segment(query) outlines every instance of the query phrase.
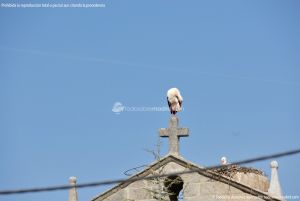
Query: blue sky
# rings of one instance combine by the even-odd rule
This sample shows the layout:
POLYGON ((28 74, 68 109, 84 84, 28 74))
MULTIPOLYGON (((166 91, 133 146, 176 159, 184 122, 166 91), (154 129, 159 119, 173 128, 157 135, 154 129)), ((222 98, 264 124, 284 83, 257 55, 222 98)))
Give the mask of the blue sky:
MULTIPOLYGON (((8 189, 67 184, 69 176, 76 176, 80 183, 109 179, 124 178, 123 172, 133 167, 153 162, 153 157, 144 149, 155 149, 158 139, 157 129, 168 126, 169 112, 124 112, 118 115, 112 112, 112 105, 119 100, 123 105, 138 107, 166 107, 166 90, 175 86, 180 89, 184 98, 184 111, 178 115, 182 126, 190 127, 190 137, 181 140, 181 154, 187 159, 203 166, 218 164, 223 154, 231 161, 299 148, 300 114, 300 67, 300 1, 171 1, 93 1, 107 4, 105 8, 91 9, 16 9, 0 8, 0 170, 0 189, 8 189)), ((279 159, 279 174, 284 195, 300 195, 299 155, 279 159)), ((0 196, 0 200, 13 201, 67 200, 68 191, 46 193, 0 196)), ((89 200, 109 187, 96 187, 78 190, 80 201, 89 200)), ((248 165, 264 170, 270 176, 269 160, 248 165)), ((162 154, 167 154, 167 139, 162 139, 162 154)))

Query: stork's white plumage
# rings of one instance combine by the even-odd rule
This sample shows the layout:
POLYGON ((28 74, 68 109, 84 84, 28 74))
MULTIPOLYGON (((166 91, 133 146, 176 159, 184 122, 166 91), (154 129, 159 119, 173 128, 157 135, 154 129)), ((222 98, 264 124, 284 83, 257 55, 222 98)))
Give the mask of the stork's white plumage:
POLYGON ((167 99, 171 114, 175 114, 174 115, 178 112, 182 110, 182 105, 183 99, 181 95, 179 90, 176 88, 172 88, 168 90, 167 95, 167 99))
POLYGON ((227 158, 223 156, 221 159, 221 165, 227 165, 227 158))

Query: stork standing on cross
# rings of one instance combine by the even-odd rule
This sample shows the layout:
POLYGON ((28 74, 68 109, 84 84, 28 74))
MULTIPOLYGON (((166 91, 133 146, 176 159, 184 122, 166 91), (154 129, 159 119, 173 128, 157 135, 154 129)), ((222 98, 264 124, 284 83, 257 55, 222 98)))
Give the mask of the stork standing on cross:
POLYGON ((181 95, 179 90, 176 88, 172 88, 168 90, 167 95, 167 100, 168 104, 171 114, 176 115, 176 113, 182 110, 182 105, 183 99, 181 95))
POLYGON ((177 116, 176 115, 177 112, 182 110, 182 103, 183 99, 178 89, 176 88, 171 88, 167 93, 167 98, 170 111, 172 115, 170 119, 169 126, 168 128, 160 128, 159 133, 160 137, 168 137, 169 139, 169 154, 177 155, 178 156, 180 155, 179 148, 180 137, 185 137, 189 136, 189 129, 187 128, 179 128, 179 120, 177 116))

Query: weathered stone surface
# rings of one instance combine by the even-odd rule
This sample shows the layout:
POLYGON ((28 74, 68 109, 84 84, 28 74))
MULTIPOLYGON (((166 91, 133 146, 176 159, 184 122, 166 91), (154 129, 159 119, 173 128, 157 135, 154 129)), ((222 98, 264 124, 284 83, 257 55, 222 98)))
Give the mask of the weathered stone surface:
POLYGON ((200 183, 185 183, 183 187, 184 191, 184 195, 188 196, 189 197, 198 196, 200 193, 200 183))
POLYGON ((189 174, 185 174, 181 175, 181 177, 184 181, 186 183, 199 183, 206 182, 210 179, 208 178, 203 176, 198 174, 199 173, 191 173, 189 174))
POLYGON ((269 181, 267 177, 266 176, 253 173, 245 173, 239 172, 235 174, 232 179, 238 182, 249 186, 255 189, 265 192, 267 192, 269 185, 269 181))
POLYGON ((278 171, 278 163, 277 161, 273 161, 270 163, 271 171, 271 179, 270 186, 268 190, 269 194, 275 197, 280 198, 283 200, 282 197, 282 192, 279 180, 278 171))
POLYGON ((145 188, 146 186, 146 181, 142 180, 134 182, 127 187, 129 188, 145 188))
POLYGON ((200 195, 211 195, 215 196, 217 195, 221 196, 223 195, 225 196, 234 194, 237 195, 242 194, 244 193, 240 190, 227 184, 221 182, 215 181, 210 181, 212 182, 208 182, 200 183, 200 195))
POLYGON ((148 190, 144 188, 128 188, 127 192, 128 194, 128 199, 136 200, 151 199, 152 199, 152 196, 150 190, 148 190))
POLYGON ((173 173, 180 172, 186 170, 186 168, 180 165, 173 162, 168 163, 165 167, 162 168, 162 173, 173 173))
POLYGON ((73 185, 73 188, 70 188, 69 193, 69 201, 78 201, 78 198, 76 188, 76 184, 77 180, 76 177, 73 176, 69 178, 69 182, 72 187, 73 185))
POLYGON ((168 137, 169 139, 169 154, 172 154, 178 156, 180 155, 179 148, 179 141, 180 137, 185 137, 189 136, 189 129, 187 128, 180 128, 178 127, 179 123, 179 120, 177 116, 173 116, 170 118, 169 127, 170 128, 163 128, 159 130, 160 136, 161 137, 168 137))
MULTIPOLYGON (((257 200, 264 200, 258 197, 265 195, 257 191, 257 196, 250 195, 253 193, 251 189, 247 188, 243 185, 239 185, 226 177, 215 175, 210 175, 210 172, 206 172, 204 176, 198 173, 185 174, 178 176, 182 179, 183 185, 183 195, 185 201, 227 201, 257 200)), ((98 200, 93 200, 96 201, 146 201, 158 201, 153 198, 153 191, 164 194, 167 197, 165 178, 151 180, 134 182, 126 186, 122 186, 119 191, 107 197, 103 197, 98 200)), ((184 171, 193 166, 189 163, 186 165, 180 161, 172 160, 157 168, 149 169, 147 176, 158 174, 166 174, 184 171)), ((262 177, 255 175, 248 175, 243 173, 233 180, 240 180, 240 182, 250 177, 250 181, 242 183, 251 187, 251 185, 266 185, 266 177, 262 177), (256 180, 258 183, 254 184, 256 180)))
MULTIPOLYGON (((201 183, 200 186, 200 194, 203 195, 214 195, 215 193, 215 187, 213 183, 211 182, 204 182, 206 183, 201 183)), ((187 194, 186 196, 188 196, 187 194)))
POLYGON ((104 200, 107 201, 122 201, 127 199, 126 191, 123 189, 121 190, 120 190, 117 192, 113 194, 106 199, 104 200))

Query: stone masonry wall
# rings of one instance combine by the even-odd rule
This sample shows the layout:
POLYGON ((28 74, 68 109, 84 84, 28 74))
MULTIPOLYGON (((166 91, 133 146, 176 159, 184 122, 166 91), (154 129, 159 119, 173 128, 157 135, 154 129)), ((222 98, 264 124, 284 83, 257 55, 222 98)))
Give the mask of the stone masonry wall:
MULTIPOLYGON (((254 200, 264 200, 257 197, 255 197, 243 192, 240 190, 227 184, 217 181, 211 179, 203 176, 197 173, 190 174, 180 175, 184 183, 183 186, 183 191, 184 201, 223 201, 254 200)), ((161 189, 162 185, 157 184, 155 181, 137 181, 118 191, 107 198, 103 201, 156 201, 158 200, 153 198, 153 191, 161 189)), ((182 171, 187 169, 173 162, 169 162, 166 166, 159 170, 157 170, 153 173, 169 173, 182 171)))

